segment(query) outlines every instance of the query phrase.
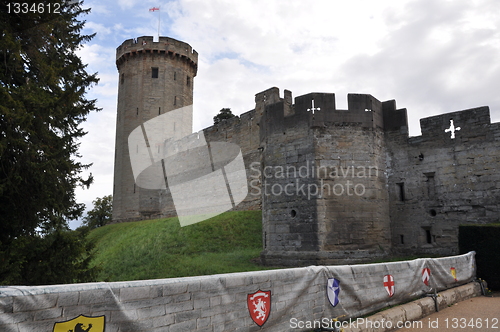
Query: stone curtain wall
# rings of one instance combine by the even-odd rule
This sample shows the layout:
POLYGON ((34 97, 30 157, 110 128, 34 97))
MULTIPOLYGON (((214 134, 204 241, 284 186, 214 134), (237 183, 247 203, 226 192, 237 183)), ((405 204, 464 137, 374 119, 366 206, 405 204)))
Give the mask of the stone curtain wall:
POLYGON ((346 315, 343 319, 358 317, 379 309, 419 297, 434 289, 441 290, 454 287, 471 281, 475 275, 475 253, 471 252, 465 255, 434 259, 418 259, 413 261, 347 266, 321 266, 194 277, 140 281, 28 287, 22 286, 0 287, 0 330, 4 332, 29 332, 52 331, 55 323, 70 320, 81 315, 94 317, 105 315, 105 332, 129 332, 236 331, 292 331, 302 322, 326 319, 346 315), (260 290, 271 292, 268 318, 261 328, 251 319, 247 303, 247 296, 260 290), (338 301, 334 307, 328 298, 327 286, 333 277, 338 281, 338 301), (395 286, 391 296, 384 286, 384 279, 389 276, 395 286), (430 278, 427 286, 423 281, 421 272, 426 268, 430 269, 430 278))
POLYGON ((458 253, 458 225, 463 224, 485 224, 499 221, 500 204, 500 176, 499 170, 500 123, 490 123, 490 114, 488 106, 425 118, 421 120, 422 136, 408 138, 406 130, 388 132, 386 141, 391 152, 389 168, 389 189, 392 226, 392 241, 394 250, 403 253, 441 254, 450 255, 458 253), (455 129, 454 138, 451 138, 450 123, 452 119, 455 129))

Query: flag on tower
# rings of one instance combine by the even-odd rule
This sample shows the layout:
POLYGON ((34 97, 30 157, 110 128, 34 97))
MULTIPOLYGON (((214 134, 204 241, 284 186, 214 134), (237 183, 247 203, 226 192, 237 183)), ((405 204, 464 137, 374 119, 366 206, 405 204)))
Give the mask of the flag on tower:
POLYGON ((153 8, 149 8, 149 12, 153 12, 158 11, 158 29, 157 40, 153 39, 153 42, 157 42, 159 41, 160 33, 161 16, 160 7, 151 7, 153 8))

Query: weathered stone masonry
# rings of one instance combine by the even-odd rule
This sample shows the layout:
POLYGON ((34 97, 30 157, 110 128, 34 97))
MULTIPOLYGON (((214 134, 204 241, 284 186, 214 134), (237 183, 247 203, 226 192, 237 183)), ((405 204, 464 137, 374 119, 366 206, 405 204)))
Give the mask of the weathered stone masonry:
MULTIPOLYGON (((194 81, 197 71, 198 54, 186 43, 168 37, 160 37, 158 42, 154 42, 152 36, 144 36, 134 39, 125 40, 116 50, 116 64, 119 74, 115 154, 113 200, 113 220, 120 221, 138 220, 163 216, 162 211, 174 211, 173 203, 168 190, 149 190, 136 186, 132 171, 128 141, 129 134, 143 123, 157 116, 185 106, 192 105, 194 81)), ((184 125, 192 129, 192 118, 184 125)))
POLYGON ((390 148, 389 160, 390 164, 389 185, 392 237, 393 246, 397 251, 410 253, 414 252, 442 254, 453 254, 458 252, 458 224, 499 222, 500 188, 500 150, 500 123, 490 123, 489 107, 481 107, 427 118, 420 120, 422 136, 408 138, 407 134, 395 130, 387 133, 387 143, 390 148), (445 132, 450 126, 451 119, 456 128, 460 128, 451 140, 451 132, 445 132), (402 189, 404 197, 400 197, 402 189))
MULTIPOLYGON (((256 94, 254 110, 202 130, 207 142, 231 142, 241 147, 247 173, 249 194, 236 210, 263 209, 263 245, 262 260, 268 264, 323 264, 360 262, 395 254, 457 254, 458 225, 464 223, 485 223, 498 222, 500 195, 499 155, 500 123, 491 124, 488 106, 421 119, 421 137, 408 137, 407 109, 398 109, 394 100, 382 102, 367 94, 348 94, 348 110, 336 109, 334 93, 312 93, 294 98, 286 89, 282 98, 278 88, 271 88, 256 94)), ((117 49, 117 65, 120 71, 120 85, 118 103, 113 220, 118 221, 175 216, 175 210, 168 190, 145 190, 134 185, 127 145, 127 137, 131 130, 157 115, 192 103, 193 80, 197 67, 197 53, 187 44, 162 36, 159 43, 152 43, 152 37, 140 37, 138 41, 128 40, 117 49), (151 78, 151 69, 159 67, 158 79, 151 78)))
POLYGON ((264 237, 263 261, 269 264, 325 264, 366 261, 392 254, 456 254, 458 250, 458 225, 465 223, 486 223, 497 222, 500 199, 500 177, 497 173, 500 159, 499 151, 500 123, 491 124, 488 106, 421 119, 422 136, 409 138, 406 109, 397 109, 395 101, 381 102, 369 95, 348 94, 348 110, 336 110, 334 94, 312 93, 297 98, 291 107, 283 100, 266 107, 261 123, 262 169, 288 169, 285 175, 267 174, 262 181, 268 192, 262 194, 264 237), (288 186, 288 193, 279 191, 288 186), (302 184, 302 190, 296 190, 302 184))

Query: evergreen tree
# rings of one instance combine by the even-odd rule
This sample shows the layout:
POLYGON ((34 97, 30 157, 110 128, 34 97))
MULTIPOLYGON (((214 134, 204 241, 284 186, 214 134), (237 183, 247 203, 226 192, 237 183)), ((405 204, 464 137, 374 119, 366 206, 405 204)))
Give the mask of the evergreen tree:
MULTIPOLYGON (((90 166, 78 162, 78 139, 86 134, 80 126, 91 111, 98 111, 94 100, 85 99, 86 90, 98 82, 96 74, 88 74, 83 63, 74 52, 84 43, 90 40, 94 35, 80 35, 84 22, 79 20, 79 16, 87 13, 78 2, 56 1, 45 2, 26 0, 29 11, 16 13, 15 8, 2 5, 0 12, 0 256, 0 282, 13 284, 31 282, 21 274, 29 272, 38 275, 49 267, 38 262, 35 253, 38 248, 46 248, 42 256, 46 257, 53 255, 65 260, 68 264, 58 263, 61 268, 51 266, 52 270, 65 275, 69 279, 78 281, 78 276, 65 266, 80 264, 87 250, 71 250, 68 241, 74 234, 68 231, 67 220, 79 218, 82 214, 85 206, 75 201, 75 188, 79 185, 90 185, 92 178, 84 179, 79 174, 90 166), (39 3, 51 4, 51 11, 46 5, 41 13, 39 3), (58 257, 59 250, 67 252, 58 257), (59 247, 66 242, 67 249, 59 247), (55 246, 54 239, 61 242, 55 246)), ((60 282, 57 278, 42 279, 47 283, 60 282)))

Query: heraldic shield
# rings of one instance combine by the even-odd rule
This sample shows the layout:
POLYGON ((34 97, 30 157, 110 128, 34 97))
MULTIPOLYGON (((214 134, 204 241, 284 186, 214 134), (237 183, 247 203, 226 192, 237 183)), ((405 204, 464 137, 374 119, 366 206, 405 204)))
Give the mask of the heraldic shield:
POLYGON ((340 281, 334 278, 329 278, 327 284, 327 296, 331 305, 334 307, 339 303, 340 283, 340 281))
POLYGON ((270 314, 271 308, 271 291, 263 291, 259 290, 252 294, 247 294, 247 304, 250 315, 252 319, 258 326, 262 326, 267 320, 270 314))
POLYGON ((63 322, 58 322, 54 324, 53 332, 105 332, 105 316, 90 317, 84 315, 80 315, 73 319, 63 322))

